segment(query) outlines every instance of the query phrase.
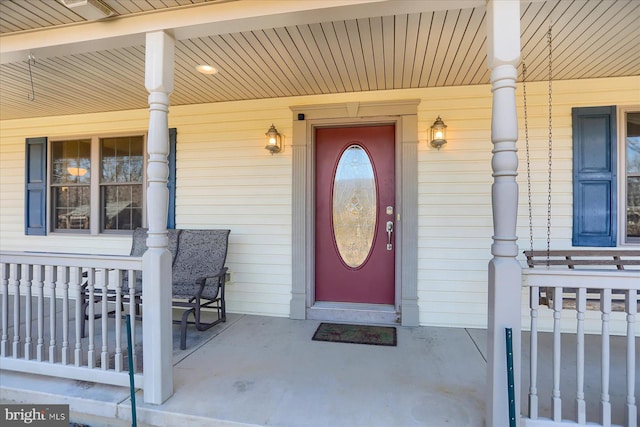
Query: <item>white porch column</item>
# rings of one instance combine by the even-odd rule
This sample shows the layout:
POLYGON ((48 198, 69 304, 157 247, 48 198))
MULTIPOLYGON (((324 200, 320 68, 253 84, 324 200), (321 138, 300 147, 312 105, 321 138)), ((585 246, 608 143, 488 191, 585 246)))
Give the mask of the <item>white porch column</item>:
POLYGON ((493 98, 492 123, 493 158, 492 163, 494 182, 492 186, 492 198, 494 237, 491 249, 493 257, 488 266, 488 384, 486 424, 493 427, 509 426, 509 408, 506 357, 505 328, 512 328, 513 336, 516 421, 520 423, 520 398, 521 288, 521 267, 516 258, 518 251, 516 231, 518 196, 518 187, 516 180, 518 162, 516 144, 518 130, 515 97, 518 64, 520 59, 520 2, 509 0, 487 0, 488 67, 492 70, 491 79, 493 98))
POLYGON ((168 199, 169 194, 167 189, 169 143, 168 124, 169 96, 173 89, 174 71, 174 39, 164 31, 146 33, 146 42, 145 85, 150 94, 148 99, 150 112, 148 133, 147 202, 148 236, 147 243, 148 249, 143 256, 143 327, 144 401, 153 404, 160 404, 173 394, 173 362, 171 293, 171 255, 168 249, 167 229, 168 199))

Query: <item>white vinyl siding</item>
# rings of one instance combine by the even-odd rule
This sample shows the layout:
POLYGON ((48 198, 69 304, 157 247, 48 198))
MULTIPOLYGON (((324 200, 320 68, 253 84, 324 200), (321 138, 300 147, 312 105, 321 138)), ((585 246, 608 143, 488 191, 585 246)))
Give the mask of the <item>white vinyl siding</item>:
POLYGON ((227 262, 231 275, 231 284, 226 288, 227 309, 231 312, 288 316, 291 287, 291 149, 286 138, 291 134, 291 115, 286 100, 239 102, 172 108, 170 115, 170 125, 177 128, 176 217, 176 228, 227 228, 231 230, 227 262), (283 136, 284 151, 273 156, 264 148, 267 142, 265 133, 273 122, 283 136))
MULTIPOLYGON (((418 292, 421 325, 487 327, 487 267, 493 235, 491 204, 491 91, 488 85, 399 90, 219 103, 171 107, 168 126, 177 128, 176 228, 231 228, 227 265, 232 273, 227 295, 228 311, 288 317, 291 296, 292 188, 292 106, 335 103, 422 99, 418 107, 418 292), (428 142, 430 126, 439 114, 447 126, 447 144, 438 152, 428 142), (283 152, 272 156, 265 148, 265 133, 273 122, 283 136, 283 152)), ((131 111, 0 122, 0 250, 27 250, 127 254, 130 247, 130 236, 24 236, 23 214, 24 198, 24 137, 61 137, 145 130, 148 124, 148 110, 131 111)), ((572 197, 571 172, 571 107, 640 104, 640 77, 553 82, 553 177, 552 242, 554 249, 571 248, 572 197)), ((531 147, 535 248, 546 248, 547 180, 547 83, 528 83, 529 130, 531 147)), ((517 93, 520 133, 518 144, 520 197, 518 235, 521 250, 529 248, 522 94, 520 84, 517 93)))

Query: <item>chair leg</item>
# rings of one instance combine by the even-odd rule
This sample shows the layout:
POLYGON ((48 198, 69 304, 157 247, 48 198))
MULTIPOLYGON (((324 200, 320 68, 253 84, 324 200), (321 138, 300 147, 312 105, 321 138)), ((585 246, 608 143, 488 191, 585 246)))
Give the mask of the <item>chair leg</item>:
POLYGON ((87 317, 86 311, 88 307, 88 303, 87 301, 83 301, 81 308, 81 312, 83 317, 81 327, 81 338, 84 338, 86 335, 86 324, 88 320, 88 315, 87 317))
MULTIPOLYGON (((193 313, 195 309, 191 308, 189 309, 184 311, 182 316, 181 323, 181 330, 180 349, 185 351, 186 347, 186 338, 187 326, 188 322, 187 322, 189 314, 193 313)), ((194 316, 195 318, 195 314, 194 312, 194 316)))
POLYGON ((217 307, 217 311, 218 319, 212 322, 208 323, 203 323, 200 318, 200 307, 213 308, 210 306, 201 306, 197 305, 195 308, 196 312, 195 313, 196 320, 195 325, 198 331, 205 331, 218 324, 221 322, 226 322, 226 316, 221 316, 220 307, 217 307))
POLYGON ((223 321, 221 322, 226 322, 226 306, 224 298, 219 301, 218 307, 219 313, 219 318, 223 321))
POLYGON ((211 300, 205 303, 201 303, 201 298, 194 297, 189 300, 188 305, 184 304, 176 305, 176 307, 187 308, 183 313, 180 321, 175 320, 174 324, 180 323, 181 330, 180 349, 185 351, 186 347, 186 336, 188 324, 194 324, 198 331, 203 331, 207 330, 221 322, 226 322, 226 311, 223 299, 211 300), (217 308, 217 319, 209 323, 203 323, 201 317, 201 308, 217 308), (194 317, 194 322, 189 322, 188 318, 191 313, 194 317), (211 304, 217 302, 217 306, 211 306, 211 304))
MULTIPOLYGON (((81 311, 83 318, 81 326, 81 338, 87 337, 86 336, 86 329, 87 323, 89 320, 89 316, 87 313, 88 308, 91 303, 88 298, 85 298, 83 302, 81 307, 81 311)), ((95 301, 95 299, 93 303, 97 302, 95 301)))

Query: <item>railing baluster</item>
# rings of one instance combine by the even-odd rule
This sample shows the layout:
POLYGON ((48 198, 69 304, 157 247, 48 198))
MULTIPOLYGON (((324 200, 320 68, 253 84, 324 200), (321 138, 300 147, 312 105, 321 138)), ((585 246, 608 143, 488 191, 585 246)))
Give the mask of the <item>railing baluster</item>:
POLYGON ((44 292, 45 270, 45 265, 36 265, 34 268, 34 279, 36 287, 37 297, 37 313, 36 318, 38 333, 36 347, 36 359, 38 362, 42 362, 44 358, 44 292))
POLYGON ((20 350, 20 341, 21 343, 20 334, 20 288, 21 266, 20 264, 14 264, 11 269, 11 275, 10 282, 13 286, 14 292, 13 300, 14 304, 14 315, 13 328, 14 332, 12 352, 12 356, 15 358, 19 358, 21 353, 20 350))
POLYGON ((137 283, 137 274, 142 274, 134 270, 128 270, 128 281, 129 299, 130 326, 131 337, 132 347, 128 349, 128 357, 132 360, 132 364, 134 372, 136 372, 137 368, 135 346, 135 329, 137 310, 136 291, 135 287, 137 283))
POLYGON ((627 389, 625 418, 627 427, 638 427, 638 414, 635 396, 636 364, 635 325, 637 312, 638 298, 637 290, 628 290, 626 293, 625 309, 627 316, 627 360, 626 375, 627 389))
POLYGON ((122 323, 122 270, 117 270, 114 272, 115 276, 115 291, 116 295, 115 308, 115 347, 114 366, 116 372, 122 372, 123 368, 123 360, 121 339, 122 323))
POLYGON ((56 285, 58 269, 57 266, 53 266, 48 270, 49 274, 47 282, 50 289, 50 293, 49 300, 50 304, 49 315, 50 334, 49 349, 49 363, 56 363, 56 319, 57 315, 56 310, 56 285))
MULTIPOLYGON (((87 272, 88 301, 87 305, 88 311, 88 318, 86 321, 88 323, 89 335, 88 341, 87 362, 89 368, 95 368, 96 357, 95 352, 95 299, 94 301, 95 293, 95 282, 96 274, 95 268, 89 268, 87 272)), ((85 321, 85 319, 81 320, 85 321)))
POLYGON ((82 312, 81 308, 82 306, 81 283, 82 273, 80 267, 73 267, 71 270, 71 275, 73 282, 71 283, 75 300, 74 310, 75 328, 75 339, 74 360, 75 366, 82 366, 82 359, 81 326, 84 319, 82 319, 82 312))
POLYGON ((61 364, 66 365, 70 363, 69 358, 69 290, 69 267, 59 267, 61 274, 59 274, 57 284, 62 290, 62 336, 61 359, 61 364))
POLYGON ((101 323, 102 330, 101 331, 102 340, 101 357, 101 369, 106 370, 108 369, 108 295, 109 273, 108 269, 101 269, 103 282, 102 286, 101 323))
POLYGON ((22 264, 22 286, 26 289, 25 304, 25 334, 24 353, 24 357, 26 360, 30 360, 32 356, 32 287, 33 267, 29 264, 22 264))
POLYGON ((553 381, 552 402, 551 406, 552 414, 552 419, 557 422, 560 422, 562 417, 562 406, 560 386, 561 358, 561 333, 560 324, 563 301, 562 287, 555 287, 553 293, 553 364, 553 381))
MULTIPOLYGON (((116 385, 123 385, 127 367, 125 363, 125 353, 135 365, 135 347, 126 352, 124 342, 124 314, 130 312, 134 319, 137 314, 135 285, 126 287, 123 280, 125 270, 135 283, 136 274, 141 274, 141 260, 110 256, 78 256, 70 254, 19 253, 2 252, 0 266, 0 363, 3 369, 25 372, 34 372, 55 377, 65 377, 116 385), (89 322, 89 339, 85 342, 85 324, 89 322), (125 311, 125 304, 129 304, 129 311, 125 311), (96 325, 98 316, 102 322, 96 325), (97 375, 95 369, 99 369, 101 374, 97 375), (116 318, 111 324, 111 316, 116 318)), ((140 385, 144 377, 138 373, 135 377, 135 382, 140 385)))
POLYGON ((7 357, 8 335, 8 311, 9 313, 8 304, 8 283, 10 266, 7 262, 0 264, 0 276, 2 291, 2 335, 0 341, 0 357, 7 357))
POLYGON ((585 346, 584 323, 586 307, 586 288, 577 288, 577 296, 576 306, 577 328, 576 336, 577 344, 577 352, 576 375, 577 382, 576 403, 576 417, 578 424, 586 424, 586 407, 584 389, 585 361, 585 346))
POLYGON ((530 376, 529 399, 529 418, 534 420, 538 418, 538 405, 537 382, 538 358, 538 327, 537 323, 538 319, 539 300, 540 296, 539 293, 540 291, 538 287, 531 287, 530 292, 530 311, 531 321, 530 344, 530 376))
POLYGON ((601 294, 602 331, 601 368, 601 423, 603 427, 611 427, 611 406, 609 393, 610 361, 610 327, 609 323, 611 310, 611 289, 602 289, 601 294))

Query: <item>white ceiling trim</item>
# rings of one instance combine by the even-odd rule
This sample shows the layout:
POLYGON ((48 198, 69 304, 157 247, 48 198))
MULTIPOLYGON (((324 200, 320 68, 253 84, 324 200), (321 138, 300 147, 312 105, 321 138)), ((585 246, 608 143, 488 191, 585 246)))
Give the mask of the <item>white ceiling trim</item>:
POLYGON ((224 3, 202 3, 187 7, 158 10, 151 12, 133 14, 99 21, 78 23, 8 34, 0 36, 0 64, 22 61, 30 54, 38 58, 47 58, 144 44, 144 34, 153 31, 169 31, 177 40, 181 40, 242 31, 252 31, 285 26, 380 16, 391 16, 396 14, 478 7, 485 4, 486 0, 307 0, 303 1, 281 0, 241 0, 224 3), (154 19, 148 19, 152 13, 154 19))
MULTIPOLYGON (((486 18, 485 0, 445 2, 454 10, 422 11, 425 6, 434 8, 445 3, 424 0, 416 1, 393 0, 361 2, 315 11, 287 12, 262 18, 256 17, 182 27, 176 31, 208 32, 205 36, 184 38, 176 40, 175 85, 171 105, 183 105, 253 99, 366 91, 488 84, 486 18), (208 63, 220 70, 215 76, 204 76, 196 71, 195 65, 208 63), (421 12, 399 13, 402 7, 421 12), (385 8, 395 6, 392 14, 385 8), (275 25, 289 21, 291 25, 275 25)), ((29 67, 26 54, 14 62, 0 64, 0 117, 8 119, 146 108, 148 94, 144 88, 145 61, 144 32, 81 43, 82 38, 63 45, 43 48, 49 54, 56 48, 60 54, 47 57, 35 51, 36 62, 29 67), (37 101, 30 101, 33 80, 37 101)), ((546 40, 549 24, 553 23, 553 80, 634 76, 640 75, 640 26, 634 24, 640 20, 640 2, 636 0, 549 0, 525 4, 521 11, 522 58, 527 64, 527 81, 539 81, 548 79, 548 48, 546 40)), ((12 13, 3 13, 5 34, 60 34, 35 30, 12 32, 8 28, 40 28, 43 13, 53 22, 58 18, 50 9, 28 9, 22 5, 42 5, 41 0, 0 0, 0 6, 12 5, 12 13)), ((126 7, 152 4, 134 0, 104 0, 128 16, 126 7)), ((170 0, 191 10, 190 2, 206 3, 202 0, 170 0)), ((79 29, 93 28, 95 23, 74 26, 77 38, 83 34, 79 29)), ((158 14, 146 12, 135 12, 153 22, 158 14)), ((68 19, 60 20, 53 27, 69 27, 68 19)), ((65 12, 60 4, 52 1, 46 5, 57 5, 56 13, 65 12)), ((243 0, 228 2, 242 10, 243 0)), ((225 6, 224 0, 206 5, 225 6)), ((169 0, 152 3, 166 7, 169 0)))

